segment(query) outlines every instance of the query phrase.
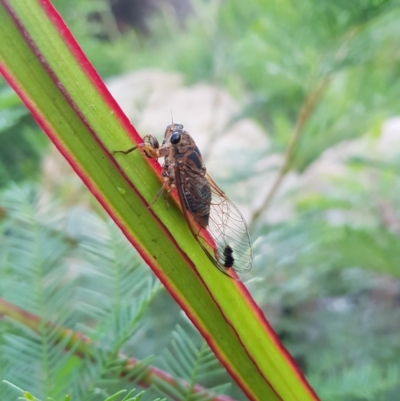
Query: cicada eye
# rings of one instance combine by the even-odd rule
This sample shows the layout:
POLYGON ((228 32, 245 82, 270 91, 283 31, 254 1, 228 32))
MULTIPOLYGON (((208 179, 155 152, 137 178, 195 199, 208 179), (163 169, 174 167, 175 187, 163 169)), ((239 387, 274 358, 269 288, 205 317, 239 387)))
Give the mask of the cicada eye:
POLYGON ((181 139, 181 134, 178 132, 173 132, 170 138, 170 142, 174 145, 179 143, 181 139))

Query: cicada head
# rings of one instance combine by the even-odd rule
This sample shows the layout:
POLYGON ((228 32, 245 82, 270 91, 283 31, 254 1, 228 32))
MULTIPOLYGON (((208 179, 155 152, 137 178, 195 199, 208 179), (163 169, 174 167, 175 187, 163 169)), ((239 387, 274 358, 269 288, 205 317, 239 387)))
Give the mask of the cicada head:
POLYGON ((169 142, 173 145, 177 145, 180 141, 184 132, 183 125, 181 124, 177 124, 173 123, 173 124, 168 125, 166 129, 164 138, 163 145, 168 142, 169 142))

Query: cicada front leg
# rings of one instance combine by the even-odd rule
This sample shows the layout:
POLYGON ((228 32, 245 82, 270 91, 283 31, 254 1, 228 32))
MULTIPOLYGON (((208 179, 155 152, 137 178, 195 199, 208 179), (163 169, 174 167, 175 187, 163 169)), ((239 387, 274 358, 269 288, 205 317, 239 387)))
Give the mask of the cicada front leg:
MULTIPOLYGON (((118 150, 113 152, 113 154, 119 153, 128 154, 137 149, 145 156, 149 158, 158 159, 165 156, 169 153, 169 147, 165 146, 160 147, 158 139, 150 134, 143 137, 143 143, 126 150, 118 150)), ((154 205, 161 196, 163 192, 167 189, 167 195, 171 192, 175 186, 168 177, 164 176, 164 182, 162 186, 156 195, 155 199, 146 207, 149 209, 154 205)))
POLYGON ((160 148, 158 140, 152 135, 150 134, 143 137, 143 143, 142 143, 127 150, 118 150, 113 152, 113 154, 119 153, 128 154, 133 151, 137 149, 139 149, 142 154, 149 158, 152 158, 157 159, 161 157, 160 152, 160 148))

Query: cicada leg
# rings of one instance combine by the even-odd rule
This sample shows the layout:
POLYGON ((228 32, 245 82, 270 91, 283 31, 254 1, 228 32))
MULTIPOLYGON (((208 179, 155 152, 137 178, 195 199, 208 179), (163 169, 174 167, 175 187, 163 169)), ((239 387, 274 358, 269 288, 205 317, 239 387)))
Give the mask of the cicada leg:
MULTIPOLYGON (((169 181, 170 180, 166 180, 162 186, 157 193, 155 199, 149 204, 147 208, 149 209, 150 208, 157 202, 167 187, 170 186, 170 187, 167 191, 167 196, 175 187, 175 185, 173 184, 171 185, 169 181)), ((167 199, 165 196, 165 200, 166 202, 168 208, 169 206, 169 204, 167 199)))
POLYGON ((113 154, 119 153, 128 154, 133 151, 137 149, 139 149, 141 153, 149 158, 152 158, 157 159, 161 157, 160 154, 159 149, 160 149, 158 140, 152 135, 150 134, 143 137, 143 143, 142 143, 131 148, 127 150, 119 150, 113 151, 113 154))
MULTIPOLYGON (((137 145, 129 149, 125 150, 118 150, 113 152, 113 154, 119 153, 128 154, 137 149, 139 149, 141 153, 149 158, 157 159, 163 157, 167 155, 169 151, 169 147, 164 146, 160 148, 158 140, 152 135, 150 134, 143 137, 143 143, 137 145)), ((172 185, 170 181, 166 176, 164 183, 158 192, 154 200, 146 207, 149 209, 158 201, 160 197, 167 187, 169 187, 167 194, 171 192, 175 186, 173 183, 172 185)), ((167 200, 167 206, 169 206, 167 200)))

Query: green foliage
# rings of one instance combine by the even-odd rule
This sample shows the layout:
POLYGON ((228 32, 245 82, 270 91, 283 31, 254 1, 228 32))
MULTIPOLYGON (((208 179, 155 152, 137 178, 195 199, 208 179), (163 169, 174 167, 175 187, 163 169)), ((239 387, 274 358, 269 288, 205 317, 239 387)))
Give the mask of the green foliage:
MULTIPOLYGON (((144 393, 144 390, 134 396, 133 394, 135 390, 133 389, 126 394, 123 398, 121 398, 127 390, 121 390, 110 396, 103 400, 105 401, 140 401, 144 393)), ((19 399, 29 401, 42 401, 37 398, 30 393, 21 389, 18 387, 8 382, 4 382, 16 390, 17 390, 23 393, 19 399)), ((66 395, 61 401, 73 401, 69 395, 66 395)), ((158 398, 152 401, 165 401, 167 400, 158 398)), ((53 400, 47 397, 47 401, 51 401, 53 400)))
POLYGON ((389 390, 398 388, 400 376, 400 370, 398 365, 387 366, 378 368, 372 365, 368 366, 356 367, 343 370, 337 375, 326 377, 322 374, 316 377, 311 375, 310 379, 311 383, 316 386, 323 389, 320 394, 321 399, 325 401, 332 401, 340 399, 365 400, 371 401, 384 399, 389 390))
MULTIPOLYGON (((340 167, 330 169, 331 175, 324 176, 324 191, 317 188, 290 194, 292 201, 297 207, 289 221, 273 226, 265 224, 261 230, 262 237, 257 240, 258 244, 257 254, 265 255, 264 259, 256 262, 263 273, 264 280, 268 282, 267 291, 264 282, 254 285, 254 293, 266 302, 281 306, 279 319, 274 326, 295 358, 306 372, 310 382, 323 400, 393 400, 392 395, 399 391, 400 376, 398 330, 400 319, 397 303, 399 291, 399 241, 398 220, 400 215, 398 190, 400 182, 397 172, 398 152, 394 151, 391 157, 383 153, 383 160, 371 150, 370 159, 350 158, 340 167), (337 168, 345 170, 338 175, 337 168)), ((372 149, 377 149, 378 137, 370 143, 372 149)))
MULTIPOLYGON (((102 76, 106 77, 124 72, 132 67, 134 54, 131 50, 132 41, 139 43, 139 39, 133 31, 128 35, 121 35, 116 26, 107 1, 84 1, 74 0, 67 2, 62 0, 53 2, 67 21, 88 57, 102 76), (96 14, 100 18, 93 18, 96 14)), ((47 147, 48 140, 40 131, 16 94, 12 92, 0 76, 0 188, 5 187, 10 181, 19 182, 28 179, 37 179, 38 172, 42 155, 47 147)))
POLYGON ((225 393, 230 384, 221 384, 217 379, 224 371, 207 345, 204 340, 198 348, 193 338, 198 338, 198 334, 192 330, 189 336, 179 325, 176 329, 172 334, 172 338, 168 347, 161 356, 163 368, 173 376, 177 382, 177 387, 165 381, 159 381, 154 384, 160 391, 166 395, 173 395, 174 398, 184 401, 205 401, 210 399, 216 395, 225 393), (215 385, 207 384, 207 390, 194 393, 193 391, 197 384, 202 383, 205 379, 209 382, 211 377, 215 383, 220 383, 215 385), (180 382, 184 379, 185 383, 180 382))
POLYGON ((2 132, 9 128, 18 123, 23 116, 28 114, 26 110, 24 109, 18 96, 1 80, 0 91, 0 132, 2 132))
MULTIPOLYGON (((1 225, 0 297, 43 319, 35 330, 29 321, 17 323, 12 320, 0 320, 0 376, 15 385, 0 384, 0 394, 8 399, 14 398, 16 386, 30 390, 22 395, 28 400, 49 399, 60 400, 68 393, 72 400, 119 400, 121 393, 109 396, 128 381, 141 381, 152 358, 149 354, 129 371, 125 371, 126 355, 137 357, 155 341, 163 342, 160 335, 155 336, 144 317, 157 311, 151 305, 155 296, 161 288, 155 281, 148 269, 141 264, 136 253, 115 225, 92 212, 79 207, 67 209, 42 189, 31 185, 22 187, 12 186, 1 195, 0 204, 4 213, 1 225), (89 347, 84 337, 73 337, 73 332, 85 333, 93 344, 89 347), (57 327, 73 329, 62 335, 57 327)), ((179 395, 180 400, 207 400, 210 394, 219 394, 228 387, 220 382, 223 370, 204 341, 198 348, 198 335, 191 330, 190 337, 179 325, 172 336, 171 344, 160 360, 177 381, 177 387, 156 378, 154 389, 133 397, 127 396, 124 400, 152 400, 160 393, 179 395), (192 391, 199 381, 210 386, 206 393, 192 391), (180 383, 183 378, 188 381, 189 387, 180 383)), ((163 307, 172 301, 163 299, 163 307)), ((166 331, 165 340, 171 338, 166 331)))
POLYGON ((119 383, 118 376, 126 362, 118 355, 137 335, 138 323, 160 287, 141 265, 134 251, 114 225, 101 220, 92 213, 77 209, 67 216, 56 202, 48 201, 45 194, 32 187, 23 188, 13 187, 2 195, 1 203, 7 213, 2 225, 3 262, 2 266, 1 297, 53 324, 87 333, 100 346, 93 348, 91 358, 81 359, 73 355, 77 344, 66 352, 66 347, 72 337, 60 338, 53 325, 40 324, 38 331, 32 331, 23 326, 15 326, 11 331, 5 330, 2 337, 1 366, 7 366, 2 376, 42 397, 52 397, 57 399, 67 392, 79 400, 92 399, 96 393, 106 395, 114 382, 119 383))
POLYGON ((137 55, 132 47, 140 48, 141 44, 140 34, 132 31, 123 35, 119 30, 114 16, 111 11, 111 3, 105 0, 89 0, 85 1, 73 0, 66 2, 63 0, 54 0, 53 4, 63 17, 85 53, 100 75, 104 78, 125 72, 131 68, 137 55))
POLYGON ((174 71, 182 71, 190 83, 206 80, 228 88, 242 102, 244 115, 254 117, 266 127, 272 138, 275 149, 282 150, 286 147, 294 125, 305 99, 323 79, 329 79, 329 84, 305 128, 301 145, 298 150, 294 162, 295 167, 302 170, 328 147, 346 138, 358 136, 398 111, 398 94, 399 90, 397 38, 400 32, 398 21, 400 9, 398 0, 382 1, 333 2, 329 0, 284 1, 278 0, 266 2, 259 0, 244 3, 239 0, 231 0, 223 2, 194 1, 194 15, 186 20, 183 28, 177 23, 173 15, 166 10, 161 16, 154 17, 152 25, 152 35, 148 42, 148 51, 141 49, 140 55, 134 60, 133 68, 152 66, 174 71))
MULTIPOLYGON (((193 5, 194 11, 183 23, 166 7, 160 9, 148 22, 150 34, 146 36, 132 30, 121 34, 107 1, 55 1, 55 5, 64 18, 92 63, 104 78, 130 70, 151 67, 183 72, 190 83, 206 80, 229 89, 242 104, 241 114, 256 118, 270 133, 274 150, 282 151, 286 147, 304 101, 323 79, 329 80, 315 111, 304 128, 303 138, 292 161, 294 168, 302 170, 328 147, 346 138, 359 136, 373 126, 379 126, 385 119, 398 111, 398 95, 399 90, 397 38, 400 34, 398 21, 400 9, 398 0, 343 2, 308 0, 299 3, 292 0, 266 2, 259 0, 243 3, 238 0, 206 2, 196 0, 193 5)), ((7 167, 11 160, 5 159, 3 165, 7 167)), ((11 116, 8 125, 13 124, 11 116)), ((25 133, 25 137, 34 137, 25 133)))
POLYGON ((1 143, 0 150, 0 188, 5 186, 9 181, 20 181, 36 177, 37 175, 42 152, 47 142, 46 138, 37 129, 27 111, 23 106, 19 98, 0 78, 0 139, 1 143))
MULTIPOLYGON (((333 1, 329 0, 283 1, 241 0, 194 2, 194 13, 182 23, 177 22, 174 14, 165 9, 150 21, 150 36, 143 36, 134 32, 123 35, 115 31, 107 2, 59 1, 54 2, 99 72, 105 77, 132 69, 155 67, 184 73, 188 83, 207 81, 228 89, 242 105, 240 116, 256 118, 271 136, 273 151, 285 151, 305 100, 324 79, 328 83, 304 128, 290 167, 302 171, 326 150, 342 140, 361 136, 366 132, 379 139, 383 120, 399 113, 399 2, 393 0, 333 1), (102 15, 100 19, 89 19, 93 12, 102 15)), ((291 191, 290 199, 295 208, 285 221, 275 224, 264 223, 254 232, 256 256, 253 274, 261 277, 247 285, 323 400, 348 401, 375 400, 390 401, 398 399, 400 349, 398 340, 399 248, 399 155, 376 158, 368 153, 350 160, 339 177, 327 179, 328 190, 291 191)), ((0 295, 20 306, 51 320, 88 334, 99 343, 100 349, 94 353, 96 363, 66 354, 61 344, 54 345, 54 332, 43 326, 38 334, 6 320, 0 324, 0 375, 41 397, 62 397, 69 382, 81 383, 73 388, 75 399, 103 399, 125 385, 110 380, 121 367, 115 360, 119 349, 143 357, 162 350, 175 323, 173 302, 163 294, 150 305, 156 289, 148 273, 142 269, 136 255, 114 227, 91 212, 76 208, 61 210, 54 200, 42 204, 35 192, 14 188, 3 195, 8 215, 1 223, 0 260, 0 295), (153 328, 147 329, 143 322, 144 309, 151 310, 153 328)), ((0 133, 1 147, 0 184, 25 177, 33 165, 16 162, 12 145, 18 142, 18 152, 23 152, 21 142, 14 139, 14 134, 29 140, 38 137, 30 126, 17 129, 24 119, 24 112, 15 97, 5 91, 0 93, 0 133), (9 174, 10 169, 18 170, 18 174, 9 174)), ((186 334, 178 326, 164 355, 163 365, 174 378, 185 378, 191 387, 200 380, 205 369, 214 374, 206 347, 192 345, 193 333, 186 334)), ((172 392, 180 399, 193 399, 189 388, 157 383, 158 391, 172 392)), ((204 383, 211 388, 223 380, 212 382, 210 373, 204 383)), ((251 178, 247 170, 231 180, 251 178)), ((8 388, 2 387, 4 399, 12 399, 8 388)))

